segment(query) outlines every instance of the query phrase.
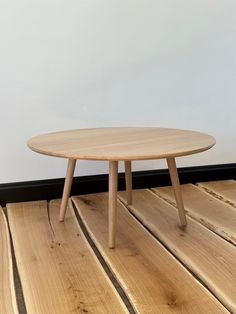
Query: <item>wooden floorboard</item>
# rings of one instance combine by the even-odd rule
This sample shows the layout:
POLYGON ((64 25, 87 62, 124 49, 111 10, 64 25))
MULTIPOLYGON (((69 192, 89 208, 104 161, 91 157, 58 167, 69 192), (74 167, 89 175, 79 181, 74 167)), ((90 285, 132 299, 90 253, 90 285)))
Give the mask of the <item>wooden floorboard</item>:
MULTIPOLYGON (((127 313, 125 297, 130 299, 130 312, 142 313, 219 313, 236 312, 236 180, 208 182, 182 186, 184 201, 188 216, 188 224, 186 228, 179 228, 179 222, 172 188, 166 187, 149 190, 133 190, 133 206, 127 206, 125 192, 119 192, 117 238, 117 244, 114 250, 108 249, 107 202, 107 193, 103 193, 73 198, 75 211, 79 213, 82 220, 74 214, 73 210, 69 209, 64 223, 58 223, 60 200, 51 201, 49 208, 46 201, 11 204, 7 205, 10 229, 27 311, 29 314, 49 313, 127 313), (122 287, 117 287, 115 276, 122 287), (100 259, 100 254, 104 257, 105 263, 100 259), (86 227, 91 237, 87 234, 86 227)), ((0 207, 0 314, 18 313, 15 294, 10 241, 7 224, 4 213, 0 207)))
MULTIPOLYGON (((161 199, 149 190, 137 190, 133 192, 133 205, 128 207, 131 212, 159 239, 174 255, 196 275, 229 310, 236 312, 236 250, 234 246, 222 239, 194 220, 188 217, 188 224, 186 228, 180 228, 176 208, 161 199)), ((125 203, 126 197, 125 192, 119 192, 120 199, 125 203)))
MULTIPOLYGON (((236 211, 233 207, 228 204, 222 202, 199 187, 191 184, 186 184, 181 186, 185 208, 188 215, 201 223, 211 230, 218 234, 227 240, 236 245, 236 211)), ((161 187, 152 189, 155 193, 175 206, 176 206, 174 195, 172 187, 161 187)))
POLYGON ((2 208, 0 206, 0 313, 5 314, 18 313, 14 285, 13 279, 12 256, 11 257, 10 239, 7 224, 2 208))
POLYGON ((227 311, 213 295, 202 285, 150 234, 128 211, 119 201, 118 204, 117 235, 116 248, 113 250, 108 248, 107 204, 108 200, 107 193, 96 194, 80 197, 73 197, 73 201, 93 240, 108 264, 129 296, 131 301, 139 313, 223 313, 227 311))
POLYGON ((236 181, 234 180, 226 180, 222 181, 215 181, 209 182, 197 183, 197 187, 198 186, 202 188, 213 196, 219 199, 235 208, 235 213, 236 211, 236 181))
POLYGON ((10 226, 16 258, 23 290, 27 311, 29 314, 56 313, 54 314, 79 313, 126 313, 127 311, 117 292, 114 288, 85 239, 78 224, 73 212, 68 210, 65 223, 58 223, 59 201, 52 201, 48 211, 46 201, 11 204, 7 205, 10 226))

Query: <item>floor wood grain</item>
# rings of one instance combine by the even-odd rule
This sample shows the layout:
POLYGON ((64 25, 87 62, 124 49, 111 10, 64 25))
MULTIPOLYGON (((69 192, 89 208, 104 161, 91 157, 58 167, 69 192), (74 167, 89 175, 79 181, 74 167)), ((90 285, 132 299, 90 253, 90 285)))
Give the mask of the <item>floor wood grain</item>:
POLYGON ((202 188, 206 191, 213 196, 230 205, 236 210, 236 181, 234 180, 225 180, 223 181, 215 181, 209 182, 197 183, 197 187, 198 186, 202 188))
MULTIPOLYGON (((218 199, 199 187, 192 184, 186 184, 181 186, 186 211, 188 215, 198 221, 205 226, 221 236, 236 245, 236 210, 229 204, 224 204, 218 199)), ((155 193, 168 202, 176 206, 174 195, 171 187, 161 187, 152 189, 155 193)))
POLYGON ((8 225, 4 213, 0 207, 0 314, 22 314, 117 313, 186 313, 195 314, 236 313, 236 180, 181 185, 188 223, 186 227, 180 228, 172 187, 165 187, 132 191, 132 205, 127 205, 126 192, 118 192, 117 225, 117 241, 116 248, 112 250, 108 248, 108 193, 102 193, 73 197, 64 224, 58 221, 60 200, 17 203, 7 205, 8 225), (19 296, 18 289, 22 292, 27 311, 18 312, 19 296), (20 280, 16 281, 17 268, 20 280), (10 233, 13 239, 11 248, 10 233))
POLYGON ((8 230, 7 223, 5 216, 1 207, 0 208, 0 313, 8 313, 6 314, 18 313, 13 278, 12 258, 11 254, 10 243, 10 238, 8 230))
POLYGON ((107 277, 104 271, 91 251, 70 209, 65 223, 58 223, 59 201, 51 201, 48 211, 46 201, 12 204, 7 205, 10 226, 13 239, 14 247, 27 309, 28 313, 40 314, 45 313, 49 314, 72 313, 111 313, 111 308, 113 313, 126 313, 127 311, 113 286, 107 277))
POLYGON ((107 237, 107 205, 108 197, 107 193, 102 193, 80 197, 73 197, 72 199, 76 206, 91 236, 105 259, 110 266, 126 292, 129 296, 138 313, 200 313, 205 311, 205 313, 224 313, 225 309, 221 305, 176 259, 137 222, 122 204, 118 201, 117 238, 116 248, 112 250, 108 248, 107 237))
MULTIPOLYGON (((236 251, 235 247, 206 228, 191 218, 188 218, 188 225, 184 228, 179 227, 177 212, 176 208, 166 202, 153 193, 149 190, 137 190, 133 192, 133 205, 128 207, 131 212, 159 239, 160 239, 165 246, 204 283, 221 301, 229 310, 236 312, 236 287, 235 283, 236 275, 236 251)), ((125 192, 119 192, 120 199, 125 203, 125 192)))

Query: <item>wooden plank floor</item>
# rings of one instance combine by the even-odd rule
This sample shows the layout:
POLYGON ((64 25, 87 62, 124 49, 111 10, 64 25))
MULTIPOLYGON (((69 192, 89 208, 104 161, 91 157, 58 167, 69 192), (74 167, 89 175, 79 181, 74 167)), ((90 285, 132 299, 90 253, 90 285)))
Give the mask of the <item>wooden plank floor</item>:
POLYGON ((116 291, 106 276, 104 271, 91 251, 73 215, 69 209, 66 223, 58 223, 59 201, 50 202, 49 215, 48 214, 46 201, 40 201, 34 202, 11 204, 7 206, 9 221, 13 239, 15 252, 28 313, 53 313, 57 314, 62 313, 110 313, 111 309, 113 313, 125 313, 126 310, 116 291))
MULTIPOLYGON (((188 219, 188 226, 185 228, 180 228, 177 219, 177 210, 172 206, 148 190, 137 190, 133 192, 133 206, 129 206, 130 211, 141 220, 145 226, 153 232, 157 238, 161 240, 164 245, 194 273, 230 310, 236 311, 236 286, 235 282, 236 276, 236 251, 235 247, 192 219, 188 219)), ((119 197, 124 203, 126 198, 124 192, 120 192, 119 197)))
MULTIPOLYGON (((182 190, 185 207, 188 215, 203 224, 210 229, 234 244, 236 244, 236 209, 226 202, 224 204, 217 196, 217 198, 203 189, 191 184, 182 185, 182 190)), ((176 206, 175 201, 173 190, 171 187, 162 187, 158 188, 152 189, 155 193, 164 199, 171 204, 176 206)))
POLYGON ((107 193, 84 196, 79 198, 73 198, 77 208, 90 233, 106 260, 121 283, 139 313, 199 313, 206 311, 209 313, 222 313, 222 308, 216 299, 202 286, 181 266, 171 254, 166 250, 133 218, 122 204, 118 202, 118 229, 116 249, 111 251, 108 247, 107 236, 107 210, 106 206, 108 199, 107 193))
POLYGON ((212 195, 228 204, 229 204, 234 208, 236 208, 236 182, 233 180, 227 180, 223 181, 217 181, 209 182, 199 183, 196 185, 202 188, 212 195))
POLYGON ((14 288, 13 277, 12 260, 10 246, 10 240, 8 231, 7 224, 2 208, 0 206, 0 313, 4 313, 8 314, 14 313, 18 313, 14 288))
MULTIPOLYGON (((113 251, 107 248, 108 233, 107 226, 107 193, 73 197, 64 223, 58 223, 60 200, 54 200, 49 205, 46 201, 30 202, 6 205, 11 235, 13 240, 13 248, 22 288, 16 288, 22 290, 26 310, 18 313, 49 313, 154 313, 236 313, 236 244, 235 240, 236 206, 236 181, 227 181, 203 183, 182 186, 185 204, 188 216, 188 224, 186 228, 179 228, 177 212, 171 187, 133 191, 133 205, 127 206, 125 192, 118 192, 118 211, 117 246, 113 251)), ((5 218, 0 209, 0 313, 17 313, 16 301, 13 282, 11 264, 11 254, 8 230, 5 218)))

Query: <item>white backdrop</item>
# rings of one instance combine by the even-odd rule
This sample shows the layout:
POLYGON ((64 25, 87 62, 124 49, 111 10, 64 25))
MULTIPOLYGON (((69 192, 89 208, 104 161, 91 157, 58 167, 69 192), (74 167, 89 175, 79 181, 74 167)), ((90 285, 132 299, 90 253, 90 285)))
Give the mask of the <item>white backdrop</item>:
MULTIPOLYGON (((75 128, 109 126, 154 126, 184 128, 207 132, 216 137, 217 141, 215 148, 207 152, 177 160, 178 166, 189 166, 236 162, 236 89, 236 0, 55 0, 0 0, 0 111, 1 115, 0 132, 1 143, 0 164, 0 183, 61 177, 65 174, 66 160, 39 155, 30 151, 26 146, 26 140, 34 135, 51 131, 75 128)), ((88 162, 84 161, 77 165, 76 175, 107 173, 107 164, 102 162, 88 162)), ((134 170, 160 168, 167 167, 163 161, 135 162, 134 170)))

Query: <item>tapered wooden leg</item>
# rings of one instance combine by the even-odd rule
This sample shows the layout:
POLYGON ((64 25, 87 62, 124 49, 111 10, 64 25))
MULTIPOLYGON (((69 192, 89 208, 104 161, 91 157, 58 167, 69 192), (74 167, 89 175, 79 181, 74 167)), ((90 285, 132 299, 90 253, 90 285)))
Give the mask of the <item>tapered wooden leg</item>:
POLYGON ((126 187, 127 203, 129 205, 133 204, 132 203, 132 176, 131 161, 125 161, 125 175, 126 187))
POLYGON ((67 207, 68 201, 70 195, 71 187, 73 179, 74 169, 75 169, 76 161, 75 159, 69 159, 68 162, 67 172, 66 175, 63 192, 62 200, 60 210, 60 214, 59 219, 60 221, 64 221, 65 216, 67 207))
POLYGON ((117 200, 117 189, 118 169, 118 161, 110 161, 109 164, 109 196, 108 213, 109 219, 108 223, 109 241, 109 248, 112 248, 111 249, 115 247, 115 242, 116 224, 116 220, 117 200))
POLYGON ((173 158, 167 158, 167 162, 169 170, 171 180, 174 191, 176 201, 180 220, 181 226, 186 226, 187 223, 185 211, 182 196, 180 186, 178 174, 176 166, 175 159, 173 158))

